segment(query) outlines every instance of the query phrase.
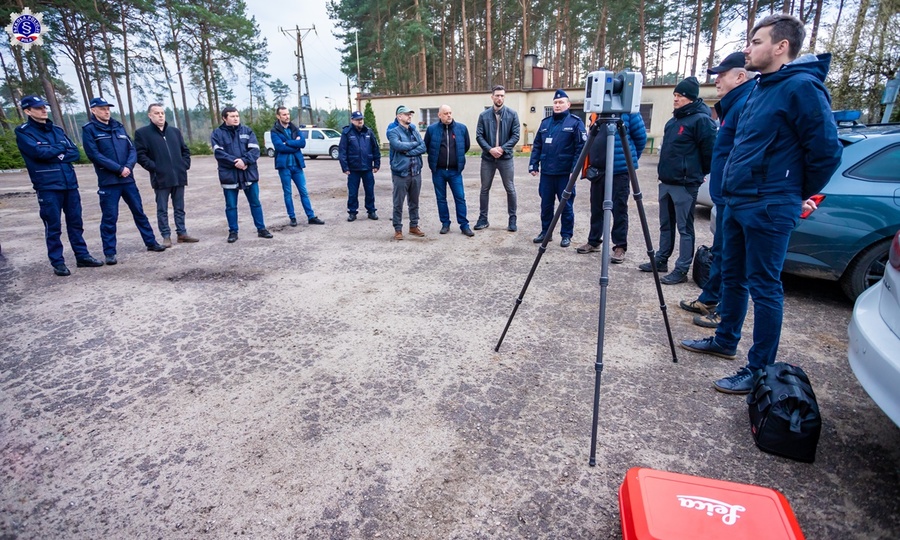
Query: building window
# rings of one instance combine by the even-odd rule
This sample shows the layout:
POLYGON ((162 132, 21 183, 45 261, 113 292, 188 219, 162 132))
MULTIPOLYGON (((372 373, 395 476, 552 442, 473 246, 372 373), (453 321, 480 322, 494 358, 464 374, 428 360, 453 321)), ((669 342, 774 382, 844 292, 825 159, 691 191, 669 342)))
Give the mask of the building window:
POLYGON ((651 121, 652 117, 653 105, 651 104, 640 104, 640 114, 644 122, 646 131, 650 132, 651 128, 651 121))
POLYGON ((438 121, 438 108, 420 108, 420 120, 418 126, 420 130, 424 130, 430 125, 438 121))

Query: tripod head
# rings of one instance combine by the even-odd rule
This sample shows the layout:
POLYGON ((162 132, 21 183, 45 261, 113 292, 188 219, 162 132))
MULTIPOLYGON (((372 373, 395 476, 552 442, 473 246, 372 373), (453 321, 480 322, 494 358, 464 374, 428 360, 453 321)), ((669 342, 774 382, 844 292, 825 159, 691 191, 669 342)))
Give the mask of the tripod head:
POLYGON ((640 111, 640 106, 642 83, 642 73, 623 71, 617 74, 610 71, 601 70, 590 73, 587 78, 586 84, 584 108, 585 112, 604 114, 636 113, 640 111))

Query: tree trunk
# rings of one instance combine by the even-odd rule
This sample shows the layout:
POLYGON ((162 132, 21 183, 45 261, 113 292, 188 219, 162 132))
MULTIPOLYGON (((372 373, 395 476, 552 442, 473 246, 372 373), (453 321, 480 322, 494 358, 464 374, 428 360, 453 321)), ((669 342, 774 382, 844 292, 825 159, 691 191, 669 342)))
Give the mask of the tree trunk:
MULTIPOLYGON (((853 29, 850 42, 849 51, 858 51, 861 31, 864 24, 869 5, 869 0, 861 0, 859 8, 853 29)), ((855 53, 847 55, 847 63, 842 73, 839 87, 841 91, 845 91, 849 89, 849 84, 850 76, 854 73, 856 56, 855 53)))
MULTIPOLYGON (((714 67, 715 57, 715 52, 721 7, 721 0, 715 0, 714 5, 714 10, 711 23, 711 30, 710 49, 707 67, 708 68, 714 67)), ((707 71, 706 80, 707 84, 711 81, 711 77, 707 71)))
POLYGON ((463 36, 465 68, 465 88, 466 92, 472 92, 472 76, 469 45, 468 26, 468 20, 466 16, 466 0, 462 0, 461 5, 461 11, 463 31, 463 36))
POLYGON ((492 26, 492 4, 491 0, 486 0, 485 5, 486 18, 485 21, 485 44, 486 48, 485 53, 485 63, 486 85, 489 89, 492 86, 494 78, 493 67, 493 58, 492 43, 493 39, 492 26))
POLYGON ((120 11, 122 28, 123 50, 124 73, 129 113, 129 119, 132 135, 136 128, 134 109, 131 87, 130 68, 128 38, 126 15, 126 6, 124 2, 120 4, 120 11))
POLYGON ((166 0, 166 6, 173 43, 173 50, 176 62, 177 76, 178 74, 182 99, 182 103, 184 112, 184 125, 186 132, 187 138, 189 142, 193 140, 192 133, 189 110, 187 106, 187 100, 180 56, 180 42, 178 38, 178 32, 174 20, 172 11, 171 0, 166 0))
POLYGON ((647 44, 646 39, 645 1, 646 0, 639 0, 639 20, 640 42, 639 46, 640 64, 640 70, 642 77, 646 79, 646 48, 647 44))
POLYGON ((819 27, 821 22, 821 18, 823 6, 823 0, 816 0, 815 5, 815 12, 813 26, 810 35, 810 43, 809 48, 810 52, 815 53, 819 27))
POLYGON ((748 0, 748 11, 746 33, 747 41, 749 41, 750 35, 752 29, 755 25, 755 19, 759 4, 758 1, 760 0, 748 0))
POLYGON ((695 27, 692 60, 690 76, 696 76, 699 58, 699 44, 701 37, 701 21, 703 13, 703 0, 697 0, 697 4, 695 20, 695 27))
POLYGON ((7 88, 10 94, 11 100, 15 107, 17 115, 20 120, 24 121, 25 117, 20 104, 21 95, 17 96, 16 94, 15 87, 11 78, 2 54, 0 54, 0 64, 3 70, 7 88))

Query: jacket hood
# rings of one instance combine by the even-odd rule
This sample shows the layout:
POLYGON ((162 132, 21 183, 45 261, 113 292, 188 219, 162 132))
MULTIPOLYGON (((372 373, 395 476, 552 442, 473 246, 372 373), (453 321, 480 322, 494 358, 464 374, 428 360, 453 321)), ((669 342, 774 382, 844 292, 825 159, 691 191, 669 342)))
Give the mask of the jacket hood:
POLYGON ((773 73, 760 75, 759 84, 762 85, 774 84, 799 73, 807 73, 824 83, 830 67, 831 57, 831 53, 824 53, 820 55, 805 54, 799 57, 790 63, 786 64, 778 71, 773 73))
POLYGON ((711 110, 705 103, 702 98, 698 98, 698 99, 689 104, 677 109, 674 109, 673 114, 674 118, 681 118, 698 113, 702 113, 711 116, 711 110))
POLYGON ((734 103, 751 92, 756 85, 755 79, 751 79, 734 88, 721 98, 722 99, 714 105, 720 122, 729 109, 730 110, 734 103))

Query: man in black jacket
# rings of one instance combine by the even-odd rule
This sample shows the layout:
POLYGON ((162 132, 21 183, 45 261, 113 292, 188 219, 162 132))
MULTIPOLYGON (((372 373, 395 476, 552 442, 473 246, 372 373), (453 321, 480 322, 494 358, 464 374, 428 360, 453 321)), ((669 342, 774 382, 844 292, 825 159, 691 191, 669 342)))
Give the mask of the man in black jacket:
POLYGON ((159 103, 152 103, 147 110, 151 124, 135 131, 135 144, 138 163, 150 173, 151 185, 154 189, 156 198, 158 227, 165 247, 172 247, 171 232, 168 221, 168 202, 171 196, 178 243, 193 243, 199 240, 187 234, 185 223, 184 193, 187 182, 187 172, 190 168, 191 162, 190 152, 183 139, 181 132, 176 128, 168 125, 165 118, 165 107, 159 103))
MULTIPOLYGON (((716 126, 711 116, 709 107, 699 98, 700 82, 693 76, 680 81, 674 90, 674 107, 673 118, 666 123, 658 164, 660 241, 655 260, 659 272, 668 272, 668 259, 674 251, 676 226, 680 236, 679 255, 673 271, 659 280, 664 284, 678 284, 686 281, 694 252, 694 238, 693 213, 699 187, 710 170, 713 147, 716 135, 716 126)), ((639 266, 640 271, 653 272, 652 264, 648 262, 639 266)))
POLYGON ((493 105, 479 115, 476 131, 476 141, 483 150, 480 173, 481 183, 479 217, 474 229, 480 230, 488 227, 489 195, 493 180, 498 169, 507 194, 508 218, 508 231, 517 231, 517 198, 514 181, 513 152, 520 136, 519 118, 516 111, 504 106, 505 88, 500 85, 493 87, 491 97, 493 105))

